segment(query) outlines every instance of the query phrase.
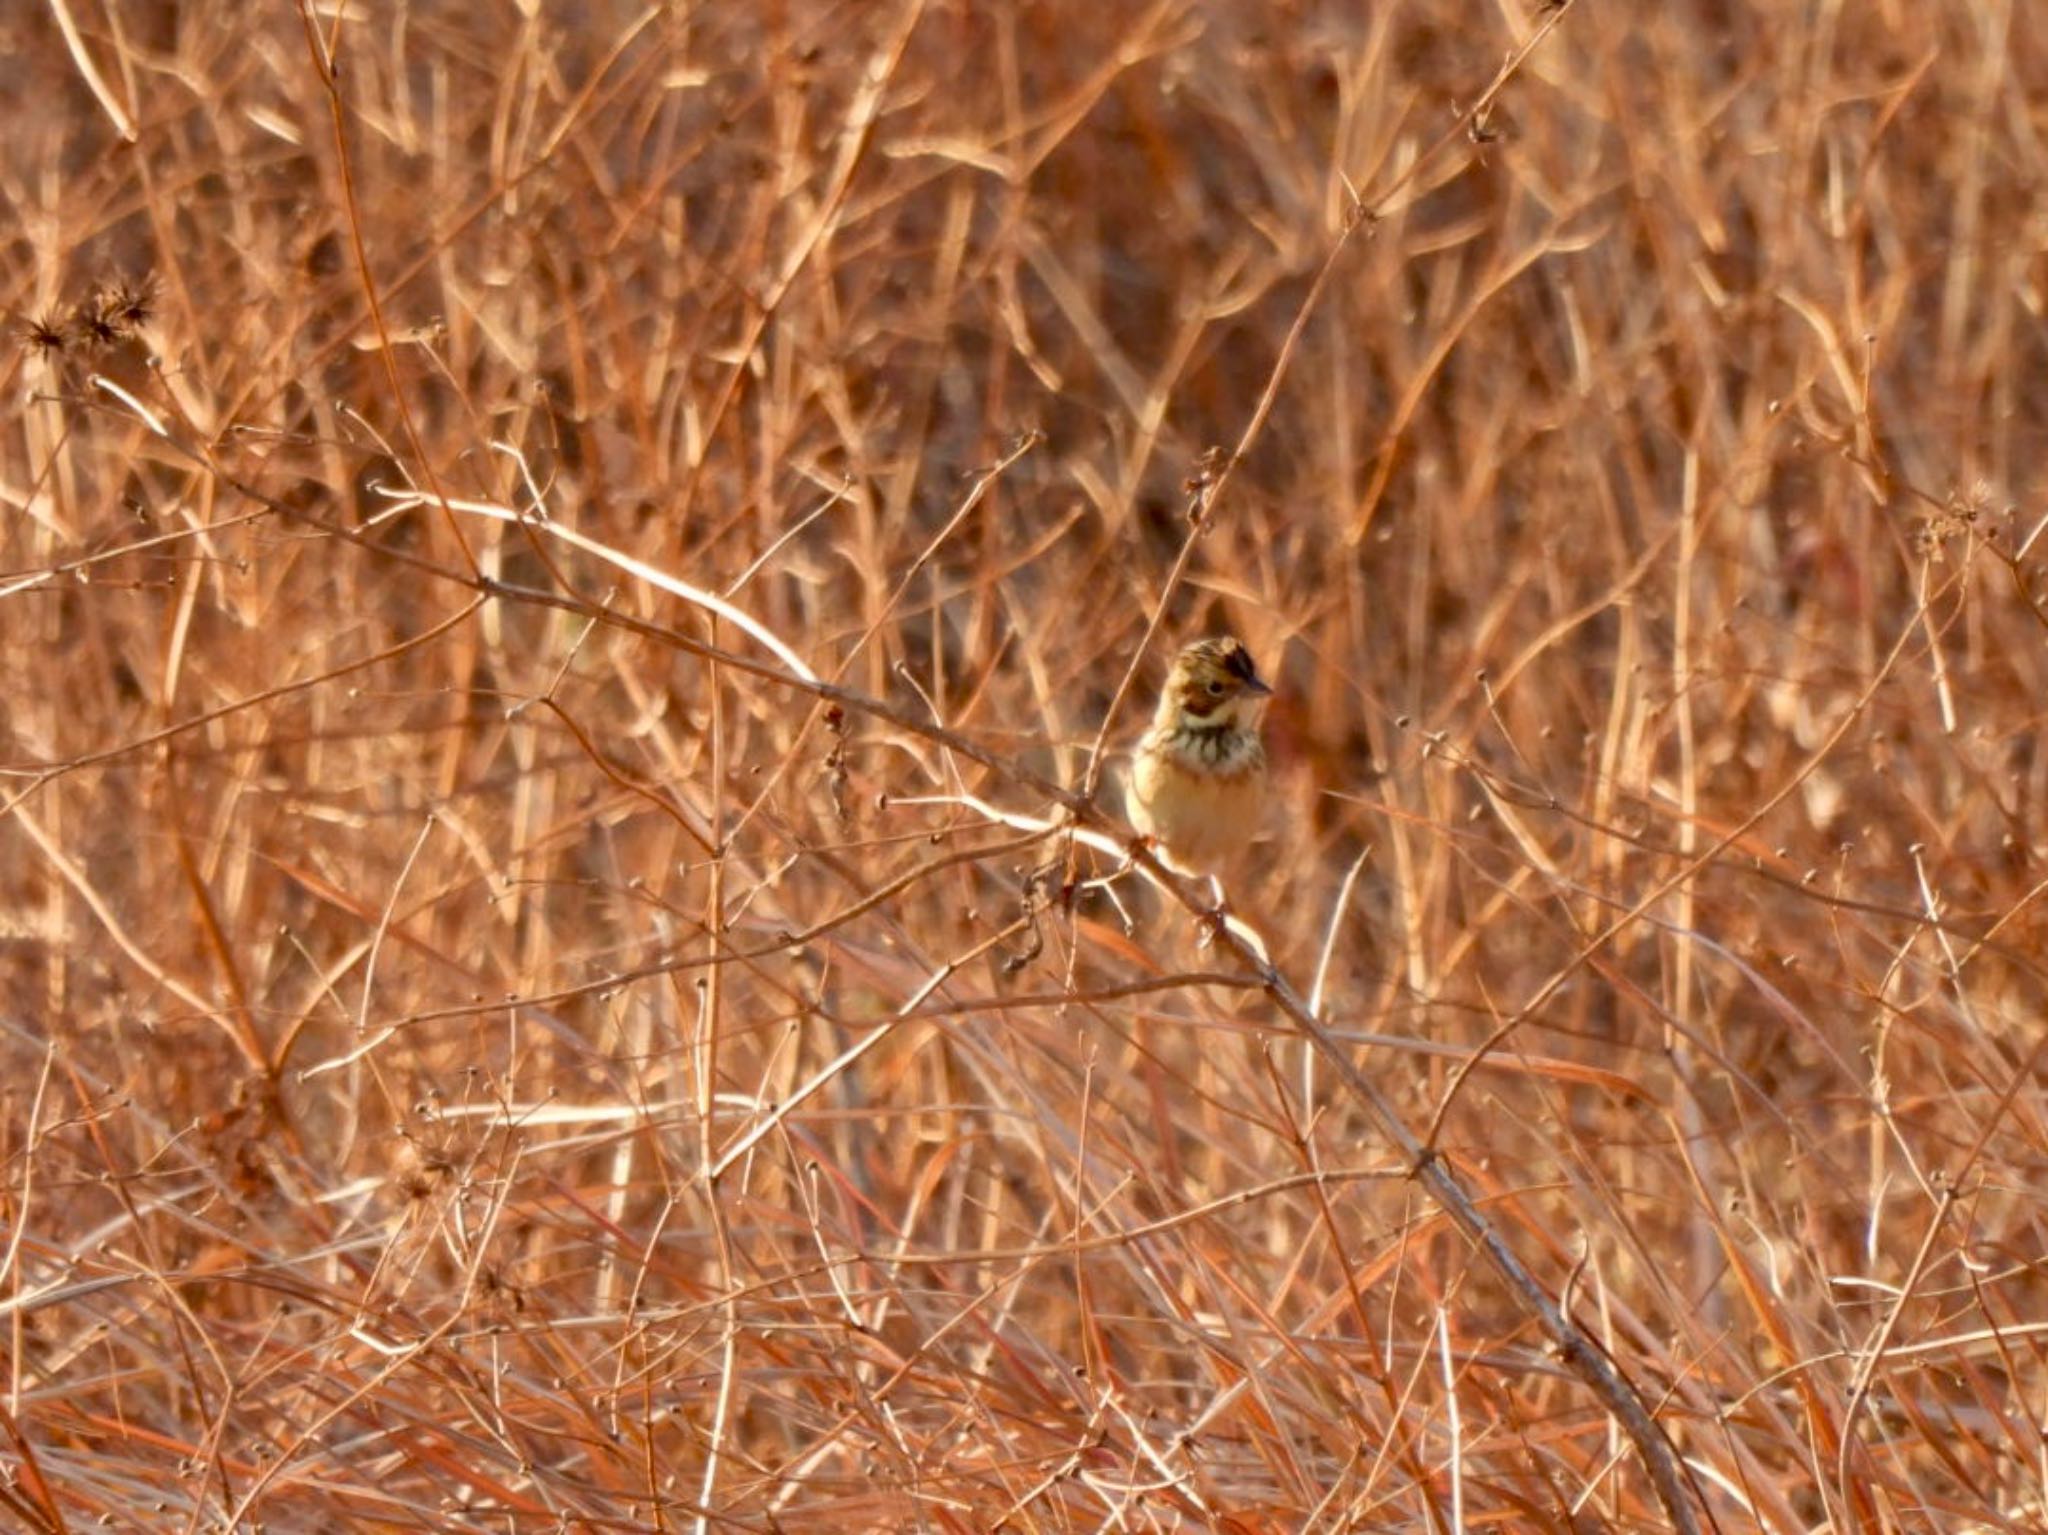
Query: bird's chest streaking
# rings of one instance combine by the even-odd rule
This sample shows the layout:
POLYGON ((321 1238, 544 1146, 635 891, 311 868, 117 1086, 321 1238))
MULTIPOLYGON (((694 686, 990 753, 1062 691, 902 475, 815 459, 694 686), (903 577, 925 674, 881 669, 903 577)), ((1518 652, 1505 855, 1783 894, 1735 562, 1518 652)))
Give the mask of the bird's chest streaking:
POLYGON ((1257 829, 1264 800, 1265 756, 1257 731, 1232 722, 1213 725, 1187 724, 1150 734, 1136 753, 1128 785, 1128 813, 1136 829, 1155 840, 1173 864, 1187 871, 1213 873, 1243 850, 1257 829))

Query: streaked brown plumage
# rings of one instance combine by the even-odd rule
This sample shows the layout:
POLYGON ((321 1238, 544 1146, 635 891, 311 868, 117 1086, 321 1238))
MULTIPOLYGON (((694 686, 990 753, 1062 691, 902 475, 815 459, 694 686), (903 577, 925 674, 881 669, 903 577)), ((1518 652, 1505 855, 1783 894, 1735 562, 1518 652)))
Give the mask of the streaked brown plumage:
POLYGON ((1187 872, 1218 873, 1246 847, 1257 829, 1265 798, 1266 760, 1258 723, 1270 690, 1258 675, 1249 651, 1232 636, 1199 640, 1182 648, 1171 667, 1150 729, 1137 748, 1127 788, 1127 811, 1138 831, 1155 840, 1171 864, 1187 872))

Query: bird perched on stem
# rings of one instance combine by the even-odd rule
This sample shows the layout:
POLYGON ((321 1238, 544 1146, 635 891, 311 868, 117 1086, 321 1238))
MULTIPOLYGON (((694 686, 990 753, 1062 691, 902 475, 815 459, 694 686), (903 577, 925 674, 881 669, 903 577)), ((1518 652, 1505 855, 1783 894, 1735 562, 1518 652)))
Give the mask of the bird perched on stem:
POLYGON ((1232 636, 1197 640, 1181 649, 1168 673, 1151 726, 1137 748, 1127 788, 1127 812, 1136 829, 1159 845, 1169 863, 1180 870, 1216 875, 1249 845, 1264 803, 1266 759, 1258 725, 1270 689, 1260 678, 1248 649, 1232 636))

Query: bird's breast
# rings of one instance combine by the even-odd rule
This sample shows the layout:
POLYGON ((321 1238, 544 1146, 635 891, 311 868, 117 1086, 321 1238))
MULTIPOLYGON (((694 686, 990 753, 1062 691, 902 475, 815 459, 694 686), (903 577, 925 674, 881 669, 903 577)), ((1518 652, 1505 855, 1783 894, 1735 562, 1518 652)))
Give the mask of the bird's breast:
POLYGON ((1141 832, 1155 839, 1177 865, 1210 871, 1245 847, 1257 827, 1264 800, 1264 757, 1256 736, 1234 731, 1228 736, 1198 731, 1181 733, 1181 738, 1150 745, 1139 753, 1133 765, 1128 797, 1131 819, 1141 832))

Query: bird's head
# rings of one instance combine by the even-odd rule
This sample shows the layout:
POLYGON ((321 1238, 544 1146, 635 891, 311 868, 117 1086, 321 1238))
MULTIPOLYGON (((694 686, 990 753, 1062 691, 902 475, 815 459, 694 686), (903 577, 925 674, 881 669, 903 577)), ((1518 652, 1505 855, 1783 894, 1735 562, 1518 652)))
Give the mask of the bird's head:
POLYGON ((1200 639, 1184 647, 1174 661, 1163 697, 1187 723, 1198 726, 1234 724, 1249 727, 1255 724, 1271 688, 1260 678, 1248 649, 1233 636, 1200 639))

